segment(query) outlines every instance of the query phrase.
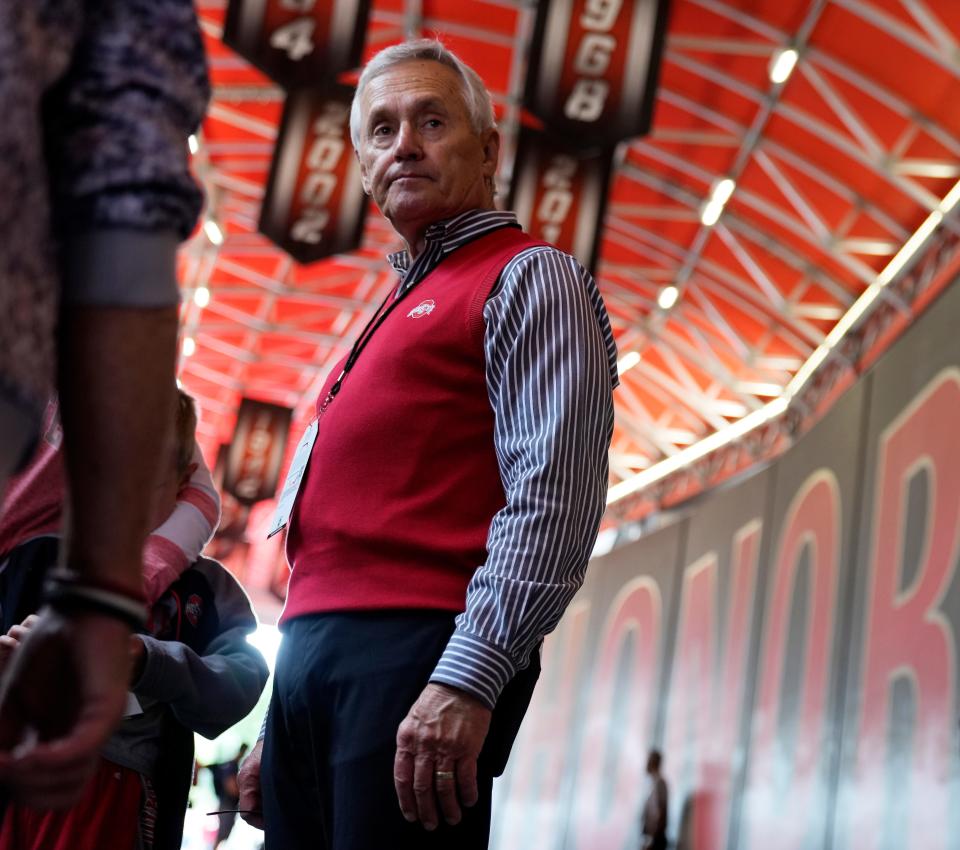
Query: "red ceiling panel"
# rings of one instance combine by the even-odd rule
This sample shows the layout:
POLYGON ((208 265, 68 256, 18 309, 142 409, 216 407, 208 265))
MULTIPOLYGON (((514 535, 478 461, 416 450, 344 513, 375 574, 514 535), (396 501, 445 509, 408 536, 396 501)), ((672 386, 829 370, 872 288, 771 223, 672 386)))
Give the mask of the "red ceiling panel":
MULTIPOLYGON (((623 375, 624 388, 618 393, 612 481, 621 479, 770 400, 770 386, 784 386, 848 308, 960 178, 960 77, 955 49, 960 37, 960 3, 948 0, 673 0, 651 133, 622 144, 612 178, 597 273, 622 354, 637 352, 641 361, 623 375), (702 224, 700 216, 715 183, 731 176, 737 185, 717 224, 702 224), (771 60, 786 45, 800 49, 799 63, 784 86, 770 81, 771 60), (668 284, 680 290, 678 304, 664 311, 656 300, 668 284)), ((214 97, 194 165, 208 192, 208 213, 225 232, 226 242, 217 248, 201 232, 188 244, 179 263, 185 296, 207 287, 210 305, 185 304, 183 333, 195 342, 196 353, 182 359, 181 378, 204 409, 201 436, 208 455, 231 436, 237 403, 243 394, 297 407, 295 428, 305 425, 324 377, 395 281, 382 256, 399 245, 390 225, 371 209, 360 250, 301 267, 255 232, 285 94, 220 43, 225 0, 197 0, 210 55, 214 97)), ((374 0, 365 51, 367 56, 409 32, 436 33, 480 73, 492 92, 506 143, 501 186, 507 188, 535 7, 510 0, 374 0)))

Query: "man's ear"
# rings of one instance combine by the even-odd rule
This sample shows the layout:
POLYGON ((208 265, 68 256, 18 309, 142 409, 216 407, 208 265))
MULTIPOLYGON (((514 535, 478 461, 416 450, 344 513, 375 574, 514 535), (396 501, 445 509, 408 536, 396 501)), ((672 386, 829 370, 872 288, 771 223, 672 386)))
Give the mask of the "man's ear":
POLYGON ((364 192, 367 196, 371 196, 371 189, 368 177, 368 171, 358 149, 354 149, 358 161, 360 166, 360 170, 361 180, 364 192))
POLYGON ((496 173, 499 161, 500 139, 499 131, 495 128, 491 128, 481 135, 481 140, 483 159, 482 163, 483 167, 483 172, 485 176, 493 177, 496 173))

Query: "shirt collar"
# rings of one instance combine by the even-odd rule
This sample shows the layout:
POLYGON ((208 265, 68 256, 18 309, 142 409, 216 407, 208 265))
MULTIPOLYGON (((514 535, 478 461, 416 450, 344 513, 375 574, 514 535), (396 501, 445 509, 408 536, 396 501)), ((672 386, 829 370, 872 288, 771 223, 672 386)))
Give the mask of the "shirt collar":
MULTIPOLYGON (((425 252, 432 246, 439 244, 441 257, 460 246, 466 240, 507 225, 517 225, 516 215, 510 211, 474 209, 460 214, 454 217, 431 224, 425 232, 425 252)), ((394 270, 402 276, 408 272, 412 264, 408 251, 404 249, 387 255, 387 260, 394 270)))

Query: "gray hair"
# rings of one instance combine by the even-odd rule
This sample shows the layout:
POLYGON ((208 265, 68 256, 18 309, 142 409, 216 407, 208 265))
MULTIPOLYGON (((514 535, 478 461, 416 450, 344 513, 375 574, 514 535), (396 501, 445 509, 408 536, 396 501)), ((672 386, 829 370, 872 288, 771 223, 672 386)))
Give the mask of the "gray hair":
POLYGON ((496 126, 490 96, 478 74, 443 45, 438 39, 416 39, 388 47, 376 54, 366 65, 359 79, 351 107, 350 120, 351 139, 355 149, 359 151, 361 126, 360 101, 365 88, 370 81, 396 65, 413 60, 430 60, 438 62, 454 70, 461 80, 463 98, 474 130, 479 134, 496 126))

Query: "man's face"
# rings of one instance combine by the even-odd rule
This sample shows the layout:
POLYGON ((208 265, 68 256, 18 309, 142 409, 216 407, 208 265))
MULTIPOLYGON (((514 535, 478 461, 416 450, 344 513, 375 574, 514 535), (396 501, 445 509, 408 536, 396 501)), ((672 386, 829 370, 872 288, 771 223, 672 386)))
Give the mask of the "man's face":
POLYGON ((361 127, 359 157, 365 192, 371 195, 385 216, 403 233, 404 228, 428 225, 474 208, 486 208, 492 205, 490 186, 497 164, 499 137, 494 129, 477 136, 471 124, 459 76, 449 67, 431 60, 414 60, 394 66, 369 82, 361 99, 361 127))

